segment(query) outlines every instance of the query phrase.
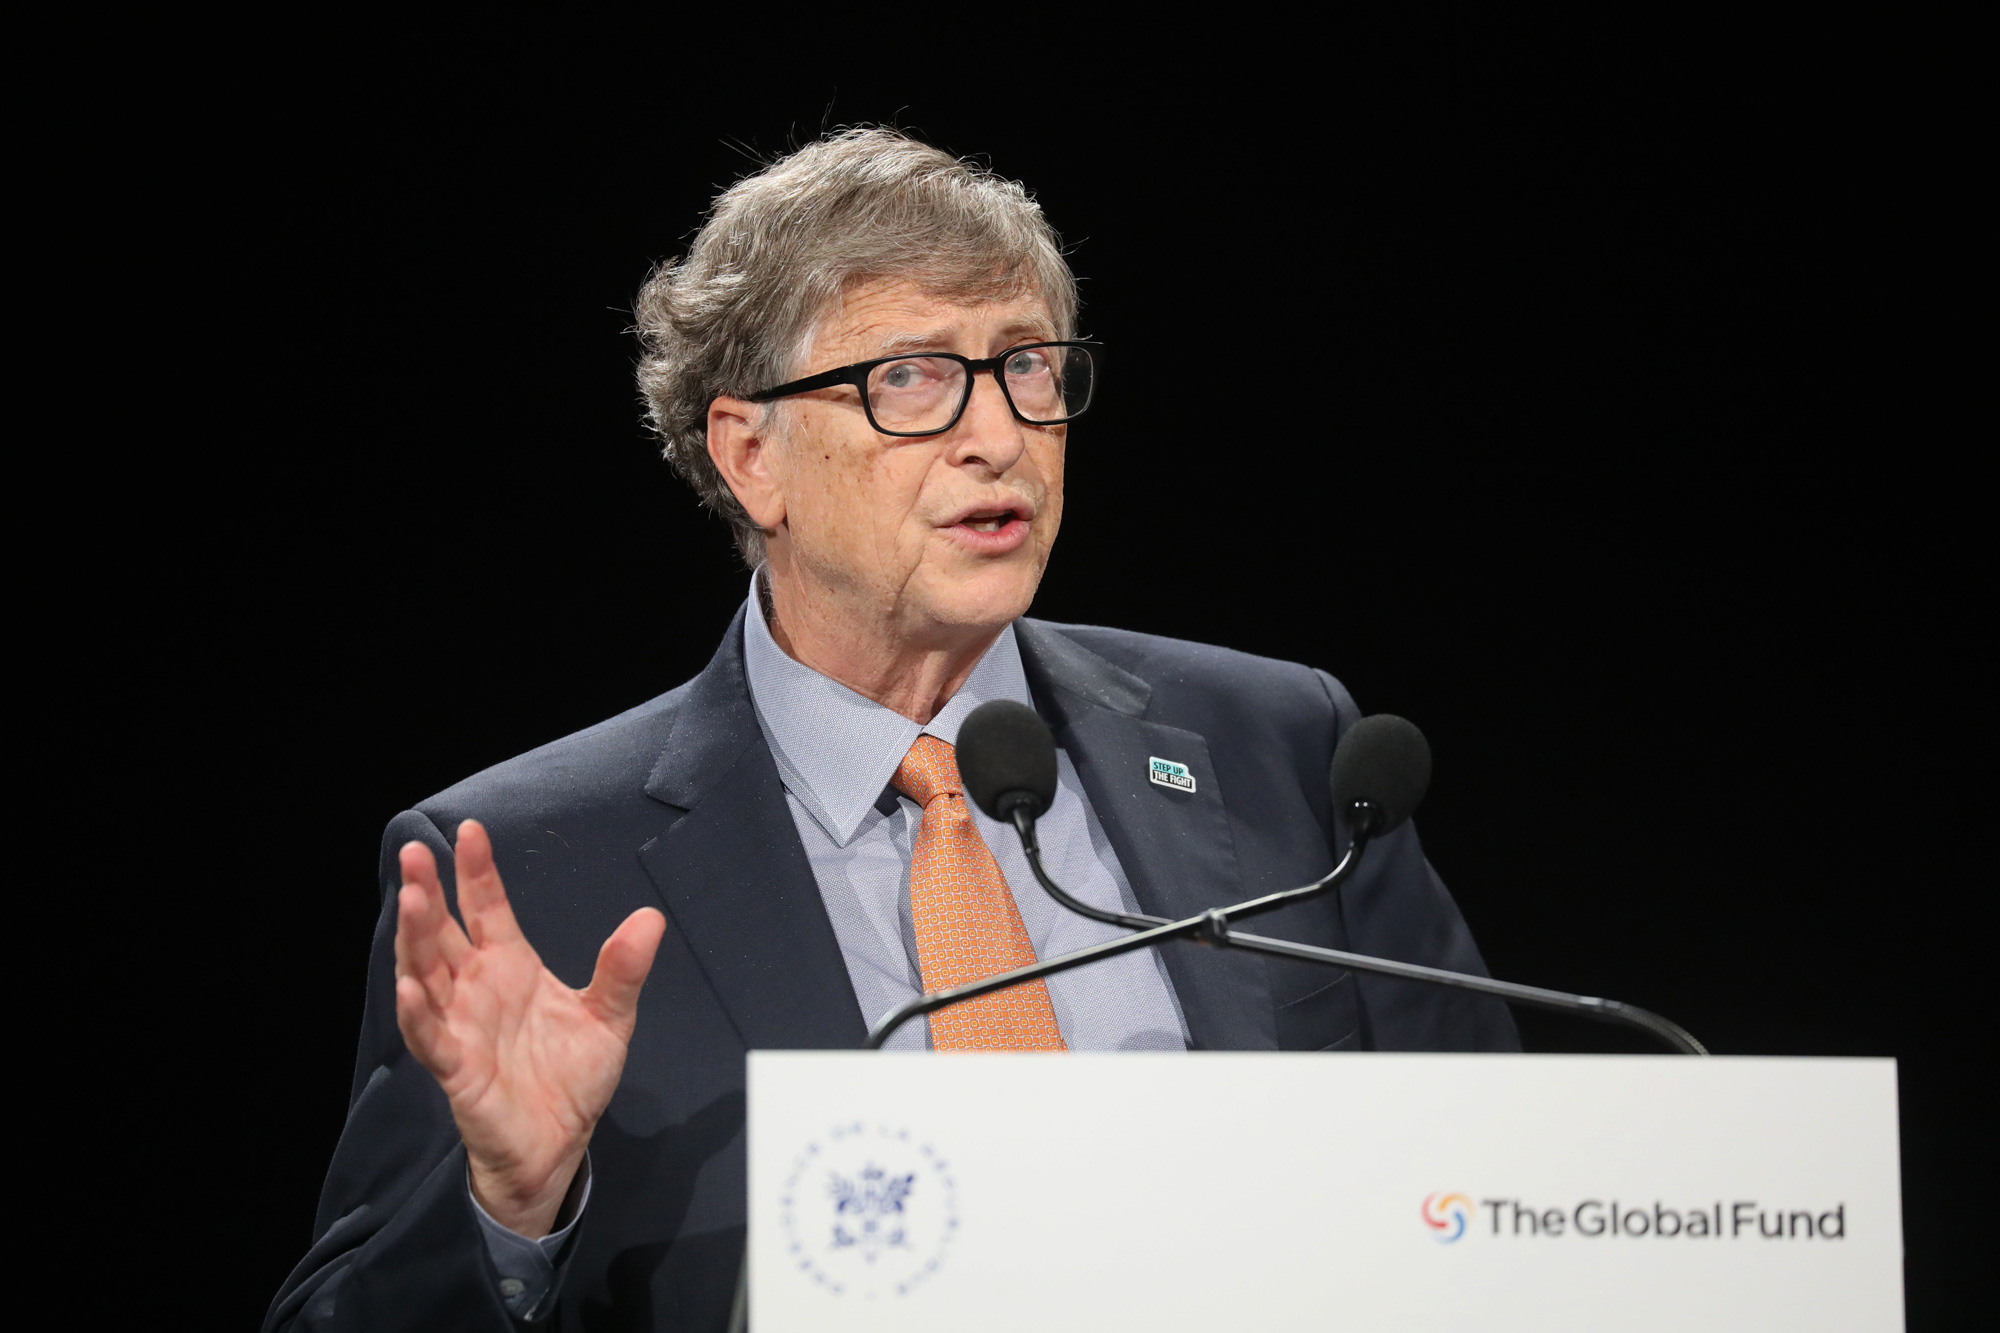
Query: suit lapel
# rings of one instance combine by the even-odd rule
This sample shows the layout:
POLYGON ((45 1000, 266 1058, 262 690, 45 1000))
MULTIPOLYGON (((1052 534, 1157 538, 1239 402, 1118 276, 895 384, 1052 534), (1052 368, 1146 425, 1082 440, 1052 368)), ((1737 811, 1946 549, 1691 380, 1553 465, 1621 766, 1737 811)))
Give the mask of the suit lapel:
MULTIPOLYGON (((1145 719, 1152 691, 1142 679, 1093 654, 1045 623, 1023 619, 1014 626, 1035 701, 1070 758, 1145 913, 1179 919, 1243 898, 1226 807, 1203 735, 1145 719), (1153 756, 1185 764, 1197 782, 1192 794, 1152 783, 1147 773, 1153 756)), ((1266 968, 1249 954, 1175 942, 1161 950, 1197 1049, 1276 1049, 1275 1019, 1266 968)))
POLYGON ((742 657, 743 611, 739 613, 710 665, 689 684, 666 745, 645 786, 648 797, 686 813, 640 851, 640 860, 747 1047, 770 1049, 857 1048, 867 1033, 843 959, 751 702, 742 657))

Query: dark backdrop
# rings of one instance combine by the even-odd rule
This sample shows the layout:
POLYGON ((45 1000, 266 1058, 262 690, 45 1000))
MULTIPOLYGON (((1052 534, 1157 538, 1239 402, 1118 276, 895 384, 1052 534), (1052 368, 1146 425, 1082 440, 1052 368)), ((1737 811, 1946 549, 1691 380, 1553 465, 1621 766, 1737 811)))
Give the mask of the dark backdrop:
MULTIPOLYGON (((1418 823, 1497 975, 1636 1001, 1679 1019, 1721 1053, 1896 1055, 1901 1061, 1909 1295, 1917 1324, 1939 1319, 1975 1253, 1951 1200, 1976 1157, 1971 1082, 1984 1038, 1951 1016, 1973 962, 1973 811, 1952 748, 1971 714, 1969 501, 1953 473, 1940 392, 1963 362, 1929 317, 1948 274, 1952 188, 1895 128, 1907 111, 1867 63, 1782 43, 1732 61, 1691 58, 1649 34, 1441 25, 1424 34, 1327 40, 1303 59, 1112 44, 1097 77, 870 77, 884 55, 864 41, 812 61, 568 43, 528 31, 344 48, 214 89, 192 145, 217 331, 173 572, 162 584, 164 659, 186 667, 165 726, 191 758, 170 786, 228 846, 192 983, 239 1017, 202 1094, 226 1143, 205 1189, 241 1250, 224 1298, 249 1323, 307 1244, 316 1188, 343 1116, 384 820, 459 777, 665 691, 705 663, 746 584, 720 524, 698 511, 637 424, 628 307, 650 263, 677 252, 715 188, 825 124, 891 120, 1030 183, 1073 248, 1089 331, 1111 349, 1100 404, 1072 436, 1067 522, 1035 613, 1215 642, 1333 670, 1368 708, 1415 718, 1433 739, 1438 779, 1418 823)), ((1615 1031, 1524 1013, 1531 1050, 1644 1050, 1615 1031)))

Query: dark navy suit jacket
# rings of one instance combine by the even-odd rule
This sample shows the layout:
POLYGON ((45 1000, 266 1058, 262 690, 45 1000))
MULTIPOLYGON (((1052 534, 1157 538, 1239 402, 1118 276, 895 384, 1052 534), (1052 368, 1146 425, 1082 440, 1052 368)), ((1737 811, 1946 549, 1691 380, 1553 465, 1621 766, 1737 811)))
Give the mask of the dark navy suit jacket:
MULTIPOLYGON (((369 1330, 511 1329, 469 1198, 463 1152, 442 1090, 405 1049, 396 1024, 392 977, 398 847, 419 839, 436 853, 455 909, 449 845, 459 820, 477 816, 488 828, 517 918, 548 967, 570 985, 586 985, 602 940, 637 907, 662 907, 670 923, 643 994, 624 1076, 592 1139, 593 1195, 566 1253, 561 1294, 547 1325, 572 1330, 720 1330, 732 1299, 745 1230, 745 1052, 752 1048, 856 1048, 867 1030, 747 691, 740 612, 707 669, 680 688, 606 722, 483 772, 400 815, 384 833, 378 922, 348 1119, 323 1188, 312 1247, 272 1304, 267 1328, 369 1330)), ((1330 810, 1327 770, 1336 739, 1360 714, 1341 684, 1323 672, 1226 650, 1128 632, 1020 620, 1016 631, 1035 703, 1070 757, 1145 913, 1174 918, 1322 877, 1344 846, 1330 810), (1171 756, 1198 775, 1193 794, 1149 782, 1152 755, 1171 756)), ((1514 1024, 1498 1002, 1278 959, 1175 942, 1163 955, 1197 1050, 1517 1050, 1514 1024)), ((1460 915, 1408 826, 1376 844, 1342 892, 1259 919, 1258 933, 1477 973, 1485 969, 1460 915)))

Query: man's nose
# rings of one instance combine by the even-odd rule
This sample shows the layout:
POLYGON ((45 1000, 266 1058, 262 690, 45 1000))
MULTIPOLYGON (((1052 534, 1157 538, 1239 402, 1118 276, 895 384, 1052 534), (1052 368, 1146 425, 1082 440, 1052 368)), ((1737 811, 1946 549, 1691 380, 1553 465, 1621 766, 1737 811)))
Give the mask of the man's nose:
POLYGON ((1005 474, 1025 451, 1024 426, 1015 417, 1000 385, 993 373, 982 373, 974 377, 969 401, 950 438, 951 460, 954 464, 982 462, 996 474, 1005 474))

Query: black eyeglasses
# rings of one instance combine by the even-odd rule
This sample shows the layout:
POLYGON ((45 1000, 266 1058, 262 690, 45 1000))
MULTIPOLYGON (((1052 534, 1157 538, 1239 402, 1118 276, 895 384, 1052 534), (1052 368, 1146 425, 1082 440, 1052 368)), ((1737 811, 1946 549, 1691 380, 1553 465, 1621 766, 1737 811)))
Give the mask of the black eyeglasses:
POLYGON ((938 434, 955 427, 968 404, 975 375, 991 371, 1015 417, 1028 425, 1061 425, 1082 415, 1090 405, 1101 346, 1081 340, 1024 344, 982 361, 942 352, 880 358, 827 371, 750 394, 749 401, 762 402, 844 384, 856 386, 871 426, 883 435, 910 437, 938 434))

